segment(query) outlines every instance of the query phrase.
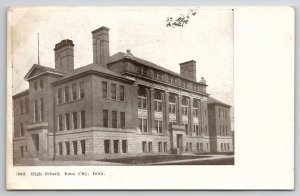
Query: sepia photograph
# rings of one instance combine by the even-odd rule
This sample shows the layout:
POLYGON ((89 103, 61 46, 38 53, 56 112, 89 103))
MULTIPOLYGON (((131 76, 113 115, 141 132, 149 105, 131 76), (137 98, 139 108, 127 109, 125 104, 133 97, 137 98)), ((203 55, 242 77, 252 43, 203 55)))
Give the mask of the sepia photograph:
POLYGON ((10 190, 192 190, 283 190, 294 189, 294 112, 295 10, 288 6, 171 6, 13 6, 7 8, 7 46, 6 137, 6 188, 10 190))
POLYGON ((13 89, 13 155, 14 165, 27 166, 50 165, 227 165, 234 165, 233 83, 233 9, 200 9, 196 7, 192 9, 150 9, 146 10, 124 9, 92 9, 82 17, 80 9, 24 10, 20 9, 12 10, 12 20, 11 29, 12 35, 13 89))

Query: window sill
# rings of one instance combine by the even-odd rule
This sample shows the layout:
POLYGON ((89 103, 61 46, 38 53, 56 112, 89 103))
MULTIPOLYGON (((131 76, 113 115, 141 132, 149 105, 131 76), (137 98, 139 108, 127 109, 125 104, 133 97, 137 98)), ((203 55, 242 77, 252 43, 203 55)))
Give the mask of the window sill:
POLYGON ((104 100, 108 101, 121 102, 125 102, 125 100, 121 100, 113 99, 105 98, 101 98, 104 100))
POLYGON ((67 102, 55 104, 59 106, 61 105, 64 105, 76 102, 80 101, 85 99, 86 98, 81 98, 79 99, 74 100, 67 102))

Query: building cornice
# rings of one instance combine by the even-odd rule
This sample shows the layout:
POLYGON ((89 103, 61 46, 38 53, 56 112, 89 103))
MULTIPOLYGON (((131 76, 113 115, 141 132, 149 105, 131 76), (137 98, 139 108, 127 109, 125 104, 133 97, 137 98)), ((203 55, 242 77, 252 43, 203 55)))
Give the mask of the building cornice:
MULTIPOLYGON (((167 83, 163 81, 152 80, 154 79, 148 77, 144 77, 131 72, 124 72, 121 74, 133 76, 139 78, 140 78, 147 81, 151 83, 154 83, 162 85, 166 87, 171 87, 179 90, 182 91, 190 93, 192 93, 203 96, 207 97, 210 95, 207 93, 203 93, 199 92, 189 89, 188 89, 178 86, 167 83)), ((151 87, 153 86, 148 86, 151 87)))
POLYGON ((120 81, 128 83, 131 83, 136 82, 129 78, 125 78, 121 76, 120 77, 113 75, 97 71, 93 70, 87 70, 87 71, 71 76, 63 79, 57 80, 59 81, 55 81, 50 85, 54 86, 70 81, 78 78, 90 75, 99 75, 108 78, 116 79, 120 81))

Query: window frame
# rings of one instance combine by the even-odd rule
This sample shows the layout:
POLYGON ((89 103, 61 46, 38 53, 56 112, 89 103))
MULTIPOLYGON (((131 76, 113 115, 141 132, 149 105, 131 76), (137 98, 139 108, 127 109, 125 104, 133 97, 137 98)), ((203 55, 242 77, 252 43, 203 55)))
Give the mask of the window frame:
POLYGON ((108 99, 108 82, 104 81, 102 81, 101 85, 102 83, 102 98, 104 99, 108 99))

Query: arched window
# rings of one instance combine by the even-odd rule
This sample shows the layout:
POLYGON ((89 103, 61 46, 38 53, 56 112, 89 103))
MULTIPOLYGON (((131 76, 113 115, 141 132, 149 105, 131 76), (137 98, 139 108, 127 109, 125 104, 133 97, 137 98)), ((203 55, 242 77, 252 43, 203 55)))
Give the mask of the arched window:
POLYGON ((182 98, 182 115, 183 115, 187 116, 188 114, 188 102, 187 98, 183 97, 185 98, 182 98))
POLYGON ((154 110, 158 112, 161 112, 162 110, 162 96, 161 92, 156 91, 154 95, 154 110))
POLYGON ((138 91, 138 108, 145 109, 147 109, 147 93, 145 89, 143 88, 139 88, 138 91))
POLYGON ((200 103, 196 100, 194 100, 193 103, 193 116, 198 117, 200 112, 199 111, 199 107, 200 109, 199 104, 200 103))
POLYGON ((170 96, 169 94, 169 113, 171 114, 175 114, 176 112, 176 106, 175 102, 176 104, 176 99, 175 95, 171 94, 170 96))

